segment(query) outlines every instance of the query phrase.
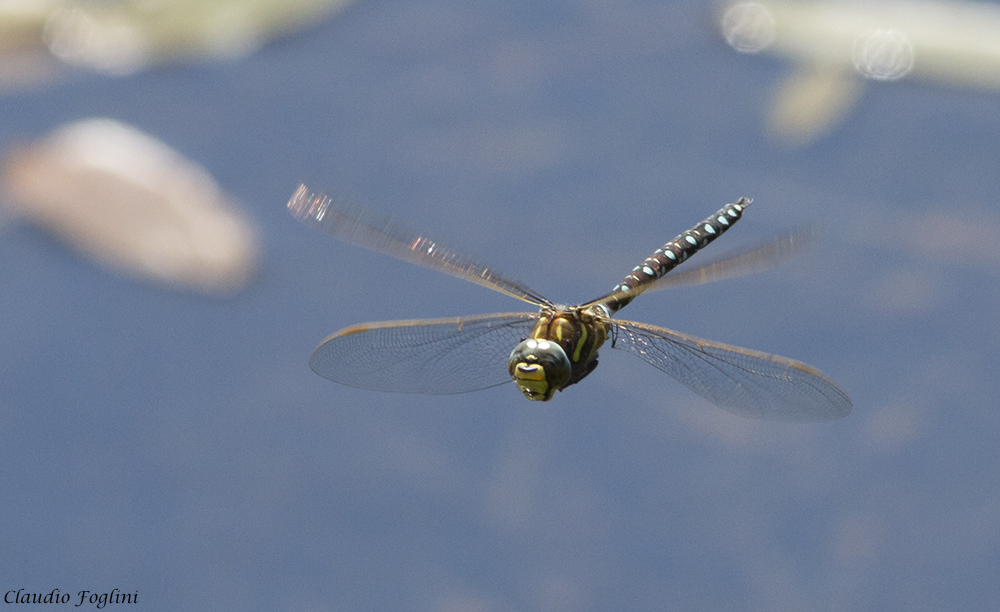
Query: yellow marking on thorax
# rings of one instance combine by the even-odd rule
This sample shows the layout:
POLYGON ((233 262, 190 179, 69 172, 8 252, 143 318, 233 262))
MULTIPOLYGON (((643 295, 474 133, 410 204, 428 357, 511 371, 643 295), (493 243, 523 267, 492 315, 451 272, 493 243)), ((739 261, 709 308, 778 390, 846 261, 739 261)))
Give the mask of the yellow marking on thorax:
POLYGON ((549 317, 541 316, 532 332, 530 337, 539 340, 545 340, 549 339, 549 328, 551 321, 549 317))
MULTIPOLYGON (((577 335, 576 331, 578 326, 575 321, 564 317, 558 317, 552 323, 550 329, 550 333, 558 344, 569 353, 568 348, 568 344, 574 341, 577 335)), ((576 363, 579 357, 580 345, 578 342, 572 353, 571 363, 576 363)))
POLYGON ((582 349, 586 342, 588 335, 588 326, 584 324, 579 326, 581 330, 580 336, 578 340, 573 354, 572 361, 574 363, 579 362, 582 349))

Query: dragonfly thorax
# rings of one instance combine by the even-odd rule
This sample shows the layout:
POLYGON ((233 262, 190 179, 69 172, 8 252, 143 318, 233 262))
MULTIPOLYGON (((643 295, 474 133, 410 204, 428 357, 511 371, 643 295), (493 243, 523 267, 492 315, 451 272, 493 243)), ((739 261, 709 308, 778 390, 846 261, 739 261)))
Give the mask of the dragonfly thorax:
POLYGON ((527 399, 547 401, 558 391, 583 379, 596 367, 598 350, 607 338, 608 326, 600 317, 586 310, 559 307, 543 310, 531 335, 516 346, 509 357, 509 373, 527 399))

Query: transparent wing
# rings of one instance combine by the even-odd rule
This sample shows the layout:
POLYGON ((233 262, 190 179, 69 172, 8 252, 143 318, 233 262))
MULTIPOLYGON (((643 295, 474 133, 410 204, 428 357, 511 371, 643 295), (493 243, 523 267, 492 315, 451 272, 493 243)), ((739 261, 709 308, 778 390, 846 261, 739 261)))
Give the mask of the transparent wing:
POLYGON ((773 237, 767 240, 729 251, 694 268, 680 271, 674 271, 651 283, 645 290, 653 291, 682 286, 698 285, 742 276, 766 270, 791 257, 809 246, 812 241, 814 232, 812 228, 806 228, 773 237))
POLYGON ((538 315, 531 313, 496 313, 477 316, 435 319, 391 321, 361 324, 340 330, 322 342, 310 356, 310 366, 317 374, 339 383, 358 388, 389 392, 435 394, 455 394, 478 390, 502 384, 511 380, 507 369, 508 357, 520 340, 530 334, 538 315))
MULTIPOLYGON (((681 270, 675 269, 664 276, 639 288, 639 293, 651 292, 671 288, 704 284, 738 277, 766 270, 790 258, 795 254, 807 248, 812 241, 815 232, 813 228, 807 227, 726 252, 695 267, 681 270)), ((614 292, 585 304, 587 306, 603 302, 633 298, 637 295, 635 290, 624 292, 614 292)))
POLYGON ((627 321, 612 321, 616 332, 613 348, 632 353, 676 379, 693 391, 721 408, 743 417, 783 421, 810 422, 831 420, 847 416, 852 411, 852 403, 845 393, 815 368, 795 360, 698 338, 663 328, 627 321))
POLYGON ((305 185, 300 185, 287 204, 288 211, 299 221, 345 242, 460 278, 538 306, 552 306, 551 302, 519 281, 507 278, 496 271, 451 248, 437 242, 390 219, 380 217, 369 212, 332 199, 322 194, 311 193, 305 185))

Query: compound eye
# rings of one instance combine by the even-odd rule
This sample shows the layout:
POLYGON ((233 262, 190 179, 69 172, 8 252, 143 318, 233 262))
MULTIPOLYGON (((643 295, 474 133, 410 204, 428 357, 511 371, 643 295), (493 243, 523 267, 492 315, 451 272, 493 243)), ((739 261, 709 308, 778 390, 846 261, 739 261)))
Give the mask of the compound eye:
POLYGON ((554 342, 530 338, 519 343, 511 353, 509 361, 509 373, 521 391, 529 400, 547 401, 570 381, 572 366, 563 348, 554 342))

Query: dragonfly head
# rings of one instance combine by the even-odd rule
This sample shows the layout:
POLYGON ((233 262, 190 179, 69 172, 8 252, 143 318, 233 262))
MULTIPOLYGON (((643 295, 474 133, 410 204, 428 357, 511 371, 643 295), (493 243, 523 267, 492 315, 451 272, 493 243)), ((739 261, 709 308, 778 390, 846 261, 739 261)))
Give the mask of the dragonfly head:
POLYGON ((530 400, 548 401, 556 391, 561 389, 569 382, 572 370, 571 364, 563 348, 553 341, 530 338, 519 343, 511 353, 509 361, 509 373, 523 394, 530 400))

